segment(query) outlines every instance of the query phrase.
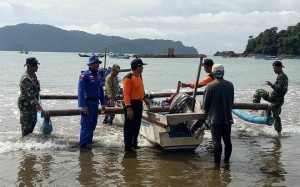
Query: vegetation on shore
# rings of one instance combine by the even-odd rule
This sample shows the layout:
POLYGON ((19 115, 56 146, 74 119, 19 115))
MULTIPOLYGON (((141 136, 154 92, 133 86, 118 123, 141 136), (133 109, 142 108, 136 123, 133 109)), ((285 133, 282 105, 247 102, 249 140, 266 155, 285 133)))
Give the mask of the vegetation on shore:
POLYGON ((262 32, 255 38, 253 36, 249 36, 248 45, 247 43, 246 49, 243 54, 260 54, 265 55, 282 56, 286 55, 287 56, 299 56, 300 54, 300 21, 297 25, 288 27, 287 30, 282 30, 278 32, 278 28, 277 27, 273 27, 262 32))

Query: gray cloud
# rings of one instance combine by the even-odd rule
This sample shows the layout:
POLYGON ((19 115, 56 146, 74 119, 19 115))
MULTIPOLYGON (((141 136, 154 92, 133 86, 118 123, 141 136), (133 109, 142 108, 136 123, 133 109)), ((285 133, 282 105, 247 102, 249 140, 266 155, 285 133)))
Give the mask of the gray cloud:
POLYGON ((198 49, 199 53, 212 54, 217 51, 228 50, 232 50, 236 52, 242 52, 245 48, 249 35, 256 36, 267 28, 276 27, 280 30, 296 24, 300 21, 300 14, 299 10, 300 5, 300 1, 296 0, 253 0, 249 1, 239 0, 225 0, 221 1, 217 0, 150 0, 103 0, 99 1, 95 0, 66 0, 62 1, 54 0, 5 0, 0 2, 0 15, 2 19, 0 21, 0 26, 11 25, 22 23, 50 24, 68 30, 80 30, 95 34, 99 33, 107 35, 119 36, 132 39, 140 38, 161 39, 169 39, 177 41, 182 41, 184 45, 193 46, 198 49))

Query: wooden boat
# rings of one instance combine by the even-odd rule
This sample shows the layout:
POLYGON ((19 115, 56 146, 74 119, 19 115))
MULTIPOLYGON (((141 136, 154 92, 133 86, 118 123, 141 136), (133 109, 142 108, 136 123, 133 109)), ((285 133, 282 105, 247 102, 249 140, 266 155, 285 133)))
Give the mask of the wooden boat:
MULTIPOLYGON (((142 122, 140 131, 140 135, 145 138, 150 142, 156 145, 162 150, 167 152, 188 151, 193 151, 201 144, 203 139, 204 133, 201 133, 198 138, 187 129, 182 123, 194 120, 199 120, 203 121, 206 119, 206 115, 200 111, 200 104, 197 100, 195 107, 195 113, 183 113, 169 114, 170 106, 152 106, 149 108, 145 107, 142 116, 142 122)), ((249 103, 234 103, 233 109, 242 109, 265 110, 270 110, 271 106, 267 104, 249 103)), ((48 114, 52 117, 57 116, 67 116, 80 115, 80 109, 66 109, 62 110, 47 110, 48 114)), ((101 113, 101 110, 98 111, 99 115, 110 114, 116 114, 116 118, 121 119, 121 123, 125 122, 124 121, 123 115, 123 107, 106 107, 105 113, 101 113)), ((72 96, 49 96, 45 95, 40 97, 43 99, 75 99, 78 97, 76 95, 72 96)), ((158 94, 159 96, 168 94, 158 94)), ((41 114, 43 118, 45 114, 41 114)))
POLYGON ((127 54, 115 53, 110 53, 109 56, 110 58, 121 59, 129 59, 131 56, 127 54))
POLYGON ((95 54, 96 53, 90 54, 86 54, 88 53, 84 54, 79 53, 77 54, 81 57, 87 57, 94 56, 103 57, 106 55, 101 53, 95 54))
MULTIPOLYGON (((193 151, 203 142, 204 130, 197 138, 194 133, 193 135, 190 131, 183 123, 188 121, 197 119, 204 120, 206 119, 206 115, 198 110, 194 113, 186 113, 168 114, 168 112, 158 112, 144 111, 143 113, 141 127, 140 131, 140 135, 145 138, 152 143, 165 152, 191 151, 193 151)), ((199 109, 200 105, 198 103, 197 108, 199 109)))

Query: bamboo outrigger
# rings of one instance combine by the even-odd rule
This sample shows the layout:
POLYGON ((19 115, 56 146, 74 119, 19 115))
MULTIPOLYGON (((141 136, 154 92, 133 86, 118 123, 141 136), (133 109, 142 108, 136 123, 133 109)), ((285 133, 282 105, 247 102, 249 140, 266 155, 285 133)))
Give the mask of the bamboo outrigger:
MULTIPOLYGON (((233 109, 239 109, 258 110, 271 110, 271 105, 267 104, 251 103, 234 103, 233 105, 233 109)), ((69 116, 80 115, 80 109, 63 109, 59 110, 48 110, 49 114, 51 117, 64 116, 69 116)), ((105 112, 101 111, 101 109, 100 108, 98 112, 100 115, 109 114, 123 114, 123 107, 106 107, 106 108, 105 112)), ((170 108, 169 106, 151 106, 149 110, 145 110, 145 111, 152 112, 168 112, 170 108)), ((198 113, 190 113, 190 114, 194 114, 193 115, 198 113)), ((43 113, 42 116, 43 118, 43 113)))
MULTIPOLYGON (((56 95, 52 94, 54 95, 41 95, 40 98, 43 99, 52 99, 69 100, 78 99, 78 96, 76 95, 56 95)), ((165 92, 167 93, 152 93, 146 94, 146 97, 150 99, 156 98, 160 98, 169 97, 175 93, 169 92, 165 92)), ((197 90, 196 95, 203 95, 204 92, 202 91, 198 91, 197 90)), ((117 97, 118 100, 122 100, 123 98, 122 94, 117 97)), ((184 92, 189 95, 193 95, 193 92, 184 92)))

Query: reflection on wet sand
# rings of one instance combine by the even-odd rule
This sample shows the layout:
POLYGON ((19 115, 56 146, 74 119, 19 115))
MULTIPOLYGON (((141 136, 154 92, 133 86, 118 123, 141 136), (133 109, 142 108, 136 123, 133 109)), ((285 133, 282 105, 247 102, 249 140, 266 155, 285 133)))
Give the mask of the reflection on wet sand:
POLYGON ((36 182, 39 171, 38 171, 34 168, 36 163, 37 163, 37 159, 36 155, 30 154, 24 155, 26 154, 22 153, 23 157, 23 159, 20 163, 20 166, 18 174, 18 182, 19 186, 33 186, 36 182))
MULTIPOLYGON (((124 154, 122 148, 107 146, 95 146, 92 150, 84 151, 73 150, 71 151, 49 151, 45 152, 37 151, 23 151, 18 154, 10 154, 10 157, 2 155, 1 160, 1 166, 13 168, 10 172, 6 173, 4 169, 1 170, 0 180, 3 186, 110 186, 283 186, 289 186, 289 184, 298 184, 296 180, 298 176, 297 170, 293 171, 289 170, 287 165, 295 159, 286 156, 287 150, 289 151, 296 146, 290 144, 296 140, 288 142, 287 139, 260 138, 255 141, 248 141, 252 139, 239 139, 234 141, 235 147, 235 153, 230 165, 221 164, 220 168, 216 170, 212 168, 213 158, 212 154, 203 147, 196 153, 184 153, 166 154, 152 148, 146 147, 139 150, 136 155, 124 154), (16 172, 12 173, 15 160, 20 166, 16 172), (280 146, 284 144, 284 149, 280 146), (18 178, 13 178, 17 175, 18 178)), ((292 167, 297 167, 297 163, 293 163, 292 167)), ((294 153, 298 154, 296 148, 294 153)))
POLYGON ((227 165, 223 167, 222 167, 219 169, 212 169, 206 173, 207 179, 207 186, 226 186, 231 183, 232 180, 231 175, 230 167, 231 166, 227 165))
POLYGON ((129 153, 130 154, 125 153, 123 158, 122 159, 121 164, 123 168, 120 174, 122 175, 124 183, 123 186, 138 186, 140 183, 141 185, 141 179, 140 177, 142 173, 142 169, 140 172, 139 169, 139 159, 137 159, 137 156, 138 155, 129 153))
POLYGON ((93 151, 84 149, 79 151, 79 155, 78 158, 80 170, 78 177, 78 181, 79 181, 81 185, 86 186, 94 185, 97 184, 97 179, 98 181, 101 177, 100 173, 99 175, 95 166, 99 164, 98 162, 94 160, 94 155, 93 151))
POLYGON ((22 160, 20 164, 18 175, 18 182, 19 186, 33 186, 38 183, 40 183, 46 180, 50 177, 49 171, 51 171, 51 162, 54 158, 49 154, 48 153, 42 154, 40 159, 38 159, 38 156, 33 154, 22 152, 22 160), (41 168, 38 166, 41 165, 41 168))
POLYGON ((273 186, 275 182, 276 183, 284 182, 285 180, 285 176, 284 178, 285 173, 286 173, 280 160, 281 158, 281 142, 280 138, 273 138, 275 139, 271 142, 274 144, 270 151, 267 152, 263 160, 264 166, 260 168, 260 170, 263 174, 267 175, 266 179, 270 178, 273 180, 267 180, 265 184, 268 186, 273 186))

